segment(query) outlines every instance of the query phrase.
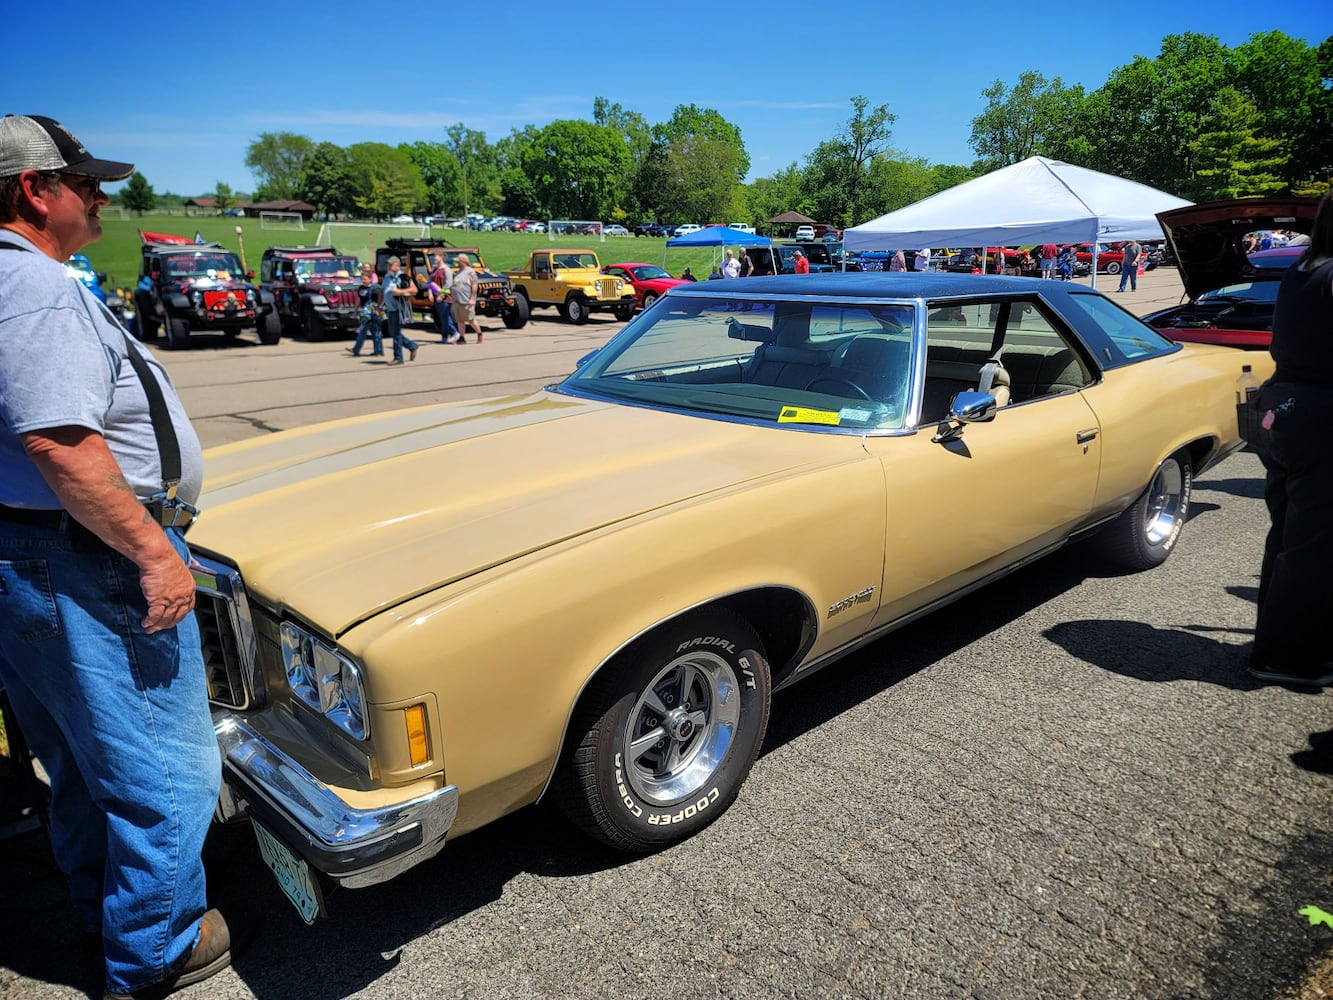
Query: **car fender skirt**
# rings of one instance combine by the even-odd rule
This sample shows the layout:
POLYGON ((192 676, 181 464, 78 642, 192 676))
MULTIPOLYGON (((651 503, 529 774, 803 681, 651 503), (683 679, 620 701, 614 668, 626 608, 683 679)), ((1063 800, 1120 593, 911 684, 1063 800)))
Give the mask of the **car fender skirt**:
POLYGON ((256 816, 306 859, 311 866, 345 887, 354 888, 381 883, 438 854, 457 815, 458 788, 450 785, 402 801, 372 808, 354 807, 236 715, 214 713, 214 728, 223 760, 224 787, 219 806, 219 819, 233 819, 240 812, 256 816))

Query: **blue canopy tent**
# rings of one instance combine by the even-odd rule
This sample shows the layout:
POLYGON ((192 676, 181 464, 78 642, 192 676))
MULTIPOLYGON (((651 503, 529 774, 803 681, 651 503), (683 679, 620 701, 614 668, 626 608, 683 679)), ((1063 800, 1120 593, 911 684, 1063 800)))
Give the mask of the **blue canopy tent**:
POLYGON ((664 250, 663 267, 665 268, 667 250, 674 247, 771 246, 772 242, 769 237, 748 233, 725 226, 709 226, 686 235, 669 239, 664 250))

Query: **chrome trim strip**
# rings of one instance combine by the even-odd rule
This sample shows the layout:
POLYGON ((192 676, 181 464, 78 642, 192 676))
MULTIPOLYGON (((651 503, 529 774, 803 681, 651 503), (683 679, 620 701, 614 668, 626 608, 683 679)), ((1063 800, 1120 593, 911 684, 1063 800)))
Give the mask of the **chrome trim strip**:
POLYGON ((1070 539, 1066 537, 1014 563, 996 571, 877 628, 800 666, 773 689, 775 693, 831 664, 870 643, 906 625, 938 610, 1036 561, 1065 546, 1070 539))
POLYGON ((420 838, 405 838, 411 849, 399 854, 371 854, 371 864, 331 875, 344 886, 361 887, 385 881, 438 853, 457 814, 458 788, 450 785, 393 805, 370 809, 354 808, 236 715, 221 713, 214 718, 214 729, 224 761, 224 766, 241 785, 240 797, 258 796, 310 842, 317 852, 345 856, 352 859, 381 843, 419 828, 420 838))

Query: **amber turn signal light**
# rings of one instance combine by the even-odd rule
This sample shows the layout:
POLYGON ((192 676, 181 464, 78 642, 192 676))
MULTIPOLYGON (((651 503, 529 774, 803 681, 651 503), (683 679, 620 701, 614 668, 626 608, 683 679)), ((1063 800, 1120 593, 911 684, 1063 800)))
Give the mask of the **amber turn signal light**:
POLYGON ((415 704, 404 711, 411 765, 415 767, 425 763, 429 757, 429 752, 426 725, 426 713, 424 704, 415 704))

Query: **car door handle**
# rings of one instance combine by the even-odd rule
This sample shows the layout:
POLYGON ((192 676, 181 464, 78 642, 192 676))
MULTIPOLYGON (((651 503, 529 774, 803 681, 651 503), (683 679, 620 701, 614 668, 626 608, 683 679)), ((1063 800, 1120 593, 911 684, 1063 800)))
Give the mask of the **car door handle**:
POLYGON ((1099 428, 1090 428, 1076 432, 1076 442, 1079 444, 1085 444, 1091 441, 1097 437, 1099 432, 1099 428))

